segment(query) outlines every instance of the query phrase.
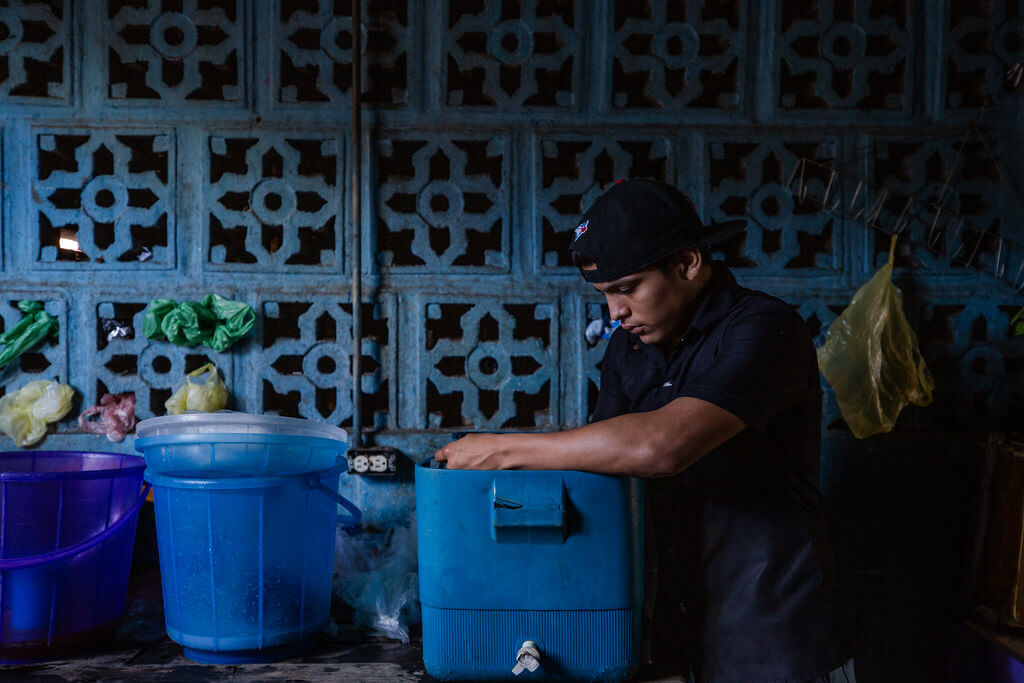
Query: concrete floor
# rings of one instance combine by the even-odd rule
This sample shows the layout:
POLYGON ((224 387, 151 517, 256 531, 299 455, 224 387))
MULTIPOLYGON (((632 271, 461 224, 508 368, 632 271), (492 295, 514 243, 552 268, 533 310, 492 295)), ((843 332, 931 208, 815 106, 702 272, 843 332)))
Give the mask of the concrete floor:
MULTIPOLYGON (((198 664, 185 657, 180 646, 169 639, 165 633, 158 566, 143 561, 140 568, 138 553, 128 591, 128 607, 107 637, 80 654, 63 659, 16 666, 0 666, 0 681, 17 680, 62 682, 99 681, 171 681, 194 682, 234 680, 287 681, 313 681, 336 680, 378 682, 431 681, 422 664, 422 650, 418 639, 406 644, 388 640, 367 638, 360 630, 352 626, 338 628, 335 635, 319 634, 313 647, 301 656, 268 664, 222 666, 198 664)), ((344 613, 345 606, 338 604, 334 613, 344 613)))
MULTIPOLYGON (((170 681, 192 683, 211 681, 362 681, 373 683, 435 680, 426 673, 422 661, 422 649, 417 628, 411 629, 412 641, 406 644, 379 638, 370 638, 353 626, 339 626, 331 636, 322 633, 312 648, 300 656, 268 664, 218 666, 199 664, 184 657, 181 647, 166 636, 151 506, 144 506, 135 547, 126 611, 113 627, 111 635, 80 654, 69 658, 16 666, 0 666, 0 681, 90 682, 95 681, 170 681)), ((635 680, 662 683, 683 680, 679 677, 663 677, 643 669, 635 680)), ((345 604, 337 600, 332 607, 332 617, 344 623, 351 620, 351 612, 345 604)))
MULTIPOLYGON (((407 645, 390 642, 354 644, 323 642, 301 657, 268 664, 217 666, 197 664, 183 656, 180 647, 165 637, 138 650, 115 650, 95 653, 77 658, 13 667, 0 667, 0 681, 42 681, 55 683, 105 681, 170 681, 188 683, 215 681, 286 681, 290 683, 321 681, 360 681, 368 683, 435 681, 423 670, 420 645, 414 642, 407 645)), ((635 680, 653 683, 682 682, 682 677, 663 677, 646 675, 643 670, 635 680)))
POLYGON ((286 681, 293 682, 336 680, 340 681, 395 682, 434 680, 424 672, 418 645, 386 642, 357 644, 322 642, 302 657, 266 664, 218 666, 196 664, 183 656, 180 647, 165 637, 139 648, 116 648, 71 659, 0 669, 0 680, 59 681, 165 681, 198 682, 232 680, 286 681))
MULTIPOLYGON (((181 647, 169 639, 163 631, 162 610, 159 605, 135 599, 134 606, 122 619, 116 634, 105 642, 76 657, 25 665, 0 667, 0 681, 43 681, 52 683, 106 681, 171 681, 189 683, 212 681, 286 681, 293 683, 311 681, 364 681, 368 683, 434 681, 423 668, 421 643, 416 639, 407 644, 381 639, 369 639, 354 627, 342 628, 333 638, 321 633, 316 644, 302 656, 267 664, 218 666, 198 664, 183 656, 181 647)), ((679 677, 662 677, 642 670, 636 680, 663 683, 683 680, 679 677)))
MULTIPOLYGON (((184 657, 179 646, 164 635, 149 643, 139 644, 116 639, 87 654, 72 658, 19 666, 0 667, 0 681, 43 681, 52 683, 106 681, 170 681, 188 683, 215 681, 286 681, 290 683, 321 681, 360 681, 368 683, 435 681, 423 669, 421 644, 415 640, 407 644, 383 640, 364 640, 358 643, 359 633, 353 630, 336 638, 321 637, 320 641, 303 656, 267 664, 219 666, 198 664, 184 657)), ((661 677, 642 670, 635 680, 656 683, 680 682, 681 677, 661 677)))

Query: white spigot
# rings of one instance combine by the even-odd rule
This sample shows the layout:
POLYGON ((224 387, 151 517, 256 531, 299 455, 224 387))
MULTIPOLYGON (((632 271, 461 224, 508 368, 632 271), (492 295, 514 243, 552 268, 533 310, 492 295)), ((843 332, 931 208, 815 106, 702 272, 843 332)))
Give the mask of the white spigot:
POLYGON ((517 662, 512 671, 514 675, 518 676, 524 671, 534 672, 540 665, 540 652, 536 645, 533 641, 525 641, 520 648, 516 656, 517 662))

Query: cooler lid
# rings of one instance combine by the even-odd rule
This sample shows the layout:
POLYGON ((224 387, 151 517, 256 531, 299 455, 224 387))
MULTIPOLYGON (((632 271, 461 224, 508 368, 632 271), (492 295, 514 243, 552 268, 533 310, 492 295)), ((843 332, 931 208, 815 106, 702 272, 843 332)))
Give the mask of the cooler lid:
POLYGON ((136 434, 139 438, 159 436, 195 434, 260 434, 323 438, 347 443, 347 432, 337 427, 309 420, 271 415, 260 415, 224 410, 213 412, 188 412, 178 415, 170 415, 150 418, 137 423, 136 434))

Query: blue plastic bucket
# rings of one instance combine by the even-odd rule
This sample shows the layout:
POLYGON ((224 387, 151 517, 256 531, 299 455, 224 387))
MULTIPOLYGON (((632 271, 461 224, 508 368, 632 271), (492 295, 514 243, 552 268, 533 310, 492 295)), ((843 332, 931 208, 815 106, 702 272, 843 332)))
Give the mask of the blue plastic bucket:
POLYGON ((189 473, 201 476, 219 476, 223 474, 243 474, 257 476, 294 474, 319 471, 332 467, 347 448, 347 434, 340 428, 308 420, 268 415, 258 415, 229 411, 218 411, 213 413, 189 413, 151 418, 143 421, 136 427, 135 449, 144 455, 148 469, 155 473, 189 473))
POLYGON ((133 455, 81 452, 15 452, 0 453, 0 662, 24 661, 60 655, 96 637, 123 612, 138 514, 150 487, 142 488, 143 459, 133 455))
POLYGON ((198 662, 220 664, 272 661, 297 654, 310 646, 314 635, 327 624, 330 606, 336 524, 358 524, 361 512, 336 492, 341 465, 317 473, 268 477, 224 476, 205 478, 166 475, 147 471, 144 478, 153 484, 158 545, 167 634, 184 648, 185 655, 198 662), (339 503, 351 514, 340 521, 335 510, 339 503))

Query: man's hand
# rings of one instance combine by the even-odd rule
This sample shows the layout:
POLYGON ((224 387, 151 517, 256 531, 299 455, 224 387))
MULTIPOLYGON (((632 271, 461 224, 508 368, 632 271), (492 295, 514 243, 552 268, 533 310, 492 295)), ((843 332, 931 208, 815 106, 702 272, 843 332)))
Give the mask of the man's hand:
POLYGON ((504 444, 507 440, 506 435, 492 434, 471 434, 444 446, 435 453, 435 459, 442 462, 447 462, 447 469, 494 470, 507 469, 504 444))

